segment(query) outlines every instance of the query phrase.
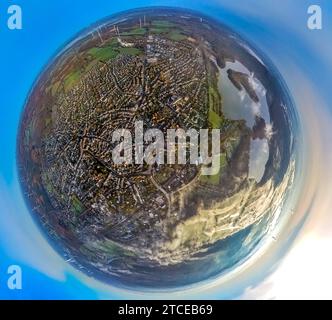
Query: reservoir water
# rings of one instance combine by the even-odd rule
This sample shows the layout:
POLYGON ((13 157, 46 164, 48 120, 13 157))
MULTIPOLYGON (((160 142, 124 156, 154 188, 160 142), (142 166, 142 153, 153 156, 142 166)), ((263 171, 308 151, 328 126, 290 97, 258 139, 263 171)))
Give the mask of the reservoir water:
MULTIPOLYGON (((223 110, 224 114, 228 119, 235 120, 245 120, 248 127, 252 129, 255 124, 255 119, 257 115, 265 120, 266 125, 267 137, 272 133, 272 125, 270 121, 270 117, 269 110, 266 98, 266 90, 259 80, 255 78, 254 74, 251 74, 249 70, 238 61, 233 62, 226 62, 225 68, 220 68, 217 63, 215 63, 219 71, 218 81, 218 85, 223 101, 223 110), (238 90, 228 78, 227 70, 230 69, 250 75, 250 82, 256 93, 259 98, 259 102, 255 103, 247 93, 245 89, 238 90)), ((269 156, 269 149, 268 138, 262 139, 251 139, 249 167, 249 178, 253 178, 258 182, 262 179, 269 156)))

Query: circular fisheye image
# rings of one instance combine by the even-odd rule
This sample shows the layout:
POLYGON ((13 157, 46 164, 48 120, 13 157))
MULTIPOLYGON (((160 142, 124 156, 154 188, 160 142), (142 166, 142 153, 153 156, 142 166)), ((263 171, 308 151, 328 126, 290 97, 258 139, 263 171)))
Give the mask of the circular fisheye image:
POLYGON ((297 130, 295 109, 282 78, 269 60, 252 45, 224 25, 200 13, 187 10, 155 7, 130 11, 111 16, 80 33, 54 57, 39 76, 27 99, 19 127, 17 154, 21 185, 31 214, 50 243, 65 259, 82 272, 106 283, 126 288, 164 289, 195 285, 226 274, 248 259, 275 225, 294 180, 296 166, 294 140, 297 130))

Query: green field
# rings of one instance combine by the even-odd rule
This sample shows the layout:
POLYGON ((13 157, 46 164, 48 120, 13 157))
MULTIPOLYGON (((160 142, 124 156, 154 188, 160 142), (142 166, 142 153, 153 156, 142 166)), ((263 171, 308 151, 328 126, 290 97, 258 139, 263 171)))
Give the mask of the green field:
POLYGON ((85 210, 84 206, 81 201, 80 201, 76 195, 73 195, 72 198, 72 205, 75 212, 75 213, 79 215, 80 214, 85 210))
POLYGON ((81 76, 81 71, 79 70, 78 70, 71 72, 65 79, 64 84, 65 90, 69 90, 70 89, 79 81, 81 76))
POLYGON ((157 27, 154 27, 150 29, 151 33, 156 34, 164 34, 169 32, 169 29, 167 28, 159 27, 161 28, 157 27))
POLYGON ((215 86, 209 86, 208 94, 209 96, 209 108, 208 119, 210 124, 213 129, 218 129, 222 127, 224 120, 223 116, 218 114, 216 110, 220 109, 220 96, 218 92, 214 87, 215 86))
POLYGON ((88 53, 94 57, 94 59, 100 60, 101 61, 105 61, 116 58, 118 54, 117 50, 116 52, 113 46, 107 46, 109 47, 104 47, 100 48, 96 47, 89 50, 88 53))
POLYGON ((156 20, 152 21, 152 26, 160 28, 159 27, 167 28, 176 27, 176 24, 173 23, 169 21, 163 20, 156 20))
POLYGON ((226 154, 224 153, 222 154, 220 154, 220 169, 218 173, 219 174, 207 176, 209 175, 204 176, 200 176, 200 181, 204 183, 215 185, 217 185, 220 183, 220 179, 223 172, 227 164, 226 154))
POLYGON ((134 35, 145 35, 146 31, 146 30, 147 29, 138 27, 136 28, 135 28, 127 32, 121 32, 120 35, 126 36, 129 35, 127 36, 134 35))
POLYGON ((141 54, 143 52, 140 49, 128 47, 129 48, 123 47, 125 48, 121 48, 117 49, 120 54, 122 54, 133 55, 133 56, 141 54))
POLYGON ((222 117, 220 117, 217 113, 210 109, 209 112, 208 116, 209 122, 211 125, 213 129, 217 129, 221 128, 222 122, 222 117))
POLYGON ((168 33, 168 38, 174 41, 181 41, 187 39, 187 36, 186 36, 179 32, 175 31, 172 31, 168 33))
MULTIPOLYGON (((142 53, 140 49, 128 47, 121 47, 115 38, 105 47, 97 47, 91 48, 88 52, 88 54, 92 60, 90 62, 83 70, 77 70, 70 72, 64 80, 64 87, 66 91, 72 89, 78 82, 83 75, 83 73, 87 72, 90 70, 100 61, 104 62, 109 60, 114 59, 121 54, 134 55, 138 55, 142 53)), ((55 83, 51 88, 53 96, 59 87, 59 83, 55 83)))
POLYGON ((152 33, 157 34, 163 34, 171 32, 171 28, 176 26, 176 25, 168 21, 160 20, 156 20, 152 22, 152 26, 150 30, 152 33))
MULTIPOLYGON (((208 91, 209 99, 209 103, 208 120, 210 124, 212 129, 219 129, 223 127, 225 120, 223 116, 219 114, 214 110, 219 109, 220 103, 220 96, 218 92, 214 86, 210 85, 208 91)), ((227 164, 226 154, 220 154, 220 169, 218 174, 209 176, 201 176, 200 180, 204 183, 212 184, 217 186, 220 182, 221 175, 223 171, 227 164)))
POLYGON ((118 44, 117 40, 115 43, 111 42, 108 46, 100 48, 98 47, 93 48, 88 51, 88 55, 89 53, 93 58, 98 60, 101 61, 105 61, 109 60, 114 59, 120 54, 137 55, 141 54, 143 52, 139 49, 130 47, 122 47, 118 44))

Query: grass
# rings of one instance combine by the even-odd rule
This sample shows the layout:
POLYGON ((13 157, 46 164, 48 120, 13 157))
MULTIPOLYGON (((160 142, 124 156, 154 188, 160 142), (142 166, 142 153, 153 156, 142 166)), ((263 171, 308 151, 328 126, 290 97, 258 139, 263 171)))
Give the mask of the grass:
POLYGON ((54 194, 54 189, 51 183, 49 182, 47 182, 45 186, 46 190, 47 190, 48 194, 54 194))
POLYGON ((129 47, 120 47, 120 46, 117 41, 112 41, 108 46, 100 48, 99 47, 95 47, 89 50, 88 52, 95 60, 104 61, 115 59, 119 54, 138 55, 142 52, 140 49, 129 47))
MULTIPOLYGON (((213 130, 214 129, 218 129, 222 128, 225 120, 223 116, 219 114, 214 110, 219 109, 220 103, 220 96, 218 92, 214 86, 210 85, 208 90, 209 98, 209 105, 208 120, 213 130)), ((200 179, 201 182, 214 185, 218 185, 220 182, 221 175, 223 171, 227 164, 226 154, 222 153, 220 156, 220 168, 219 172, 215 175, 205 176, 201 176, 200 179)))
POLYGON ((168 36, 171 40, 176 41, 181 41, 186 39, 188 37, 184 35, 179 32, 173 31, 169 33, 168 36))
POLYGON ((218 185, 220 182, 221 175, 224 169, 227 165, 226 153, 223 153, 221 154, 220 155, 220 168, 219 172, 215 175, 212 175, 200 176, 200 181, 204 183, 215 185, 218 185))
POLYGON ((209 111, 208 118, 211 125, 213 129, 217 129, 221 128, 222 122, 222 117, 220 117, 217 113, 210 109, 209 111))
POLYGON ((125 36, 128 35, 144 35, 146 33, 146 29, 144 28, 137 27, 139 28, 135 28, 127 32, 123 32, 120 34, 125 36))
POLYGON ((114 46, 109 46, 101 48, 96 47, 89 50, 88 53, 94 57, 96 59, 101 61, 105 61, 116 58, 118 54, 118 52, 114 50, 114 46))
POLYGON ((163 33, 167 33, 171 31, 170 28, 175 27, 176 25, 168 21, 160 20, 154 20, 152 23, 152 28, 149 30, 153 33, 159 34, 163 33))
MULTIPOLYGON (((65 78, 64 83, 64 87, 66 91, 67 91, 74 87, 78 82, 84 73, 90 70, 100 61, 107 61, 116 58, 120 54, 135 55, 139 55, 142 51, 136 48, 124 47, 120 47, 116 39, 114 39, 105 47, 97 47, 91 48, 87 53, 92 57, 92 61, 85 67, 84 71, 78 70, 73 71, 65 78)), ((52 94, 54 95, 59 87, 59 83, 55 83, 52 87, 52 94)))
POLYGON ((158 27, 153 27, 149 30, 154 34, 159 34, 168 33, 170 30, 168 28, 158 27))
POLYGON ((42 174, 42 179, 45 190, 49 195, 53 195, 54 197, 58 198, 60 197, 63 201, 65 197, 63 194, 59 194, 59 193, 55 187, 54 187, 50 178, 47 172, 42 174))
POLYGON ((72 205, 74 210, 76 214, 80 214, 85 210, 84 206, 81 201, 80 201, 76 195, 73 195, 72 198, 72 205))
POLYGON ((134 55, 138 55, 142 53, 143 52, 139 49, 130 47, 125 47, 123 48, 119 48, 118 50, 120 54, 134 55))
POLYGON ((217 129, 221 128, 224 121, 224 117, 220 115, 214 110, 219 109, 220 105, 220 96, 216 89, 212 86, 210 86, 208 91, 209 97, 209 108, 208 119, 213 129, 217 129))
POLYGON ((79 70, 77 70, 72 72, 65 78, 64 85, 66 91, 70 89, 79 81, 81 76, 81 71, 79 70))
POLYGON ((152 26, 155 26, 159 28, 160 27, 165 28, 169 28, 177 26, 173 23, 169 21, 165 20, 155 20, 153 21, 152 22, 152 26))

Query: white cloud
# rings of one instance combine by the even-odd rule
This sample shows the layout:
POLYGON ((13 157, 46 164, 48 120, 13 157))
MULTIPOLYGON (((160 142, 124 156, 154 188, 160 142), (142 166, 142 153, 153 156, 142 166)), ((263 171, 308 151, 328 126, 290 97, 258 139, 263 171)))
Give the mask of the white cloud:
POLYGON ((312 235, 305 238, 292 249, 274 274, 266 279, 263 283, 256 287, 248 287, 240 299, 257 299, 258 296, 261 299, 331 299, 332 275, 332 257, 330 253, 332 246, 332 239, 328 238, 320 239, 312 235))

